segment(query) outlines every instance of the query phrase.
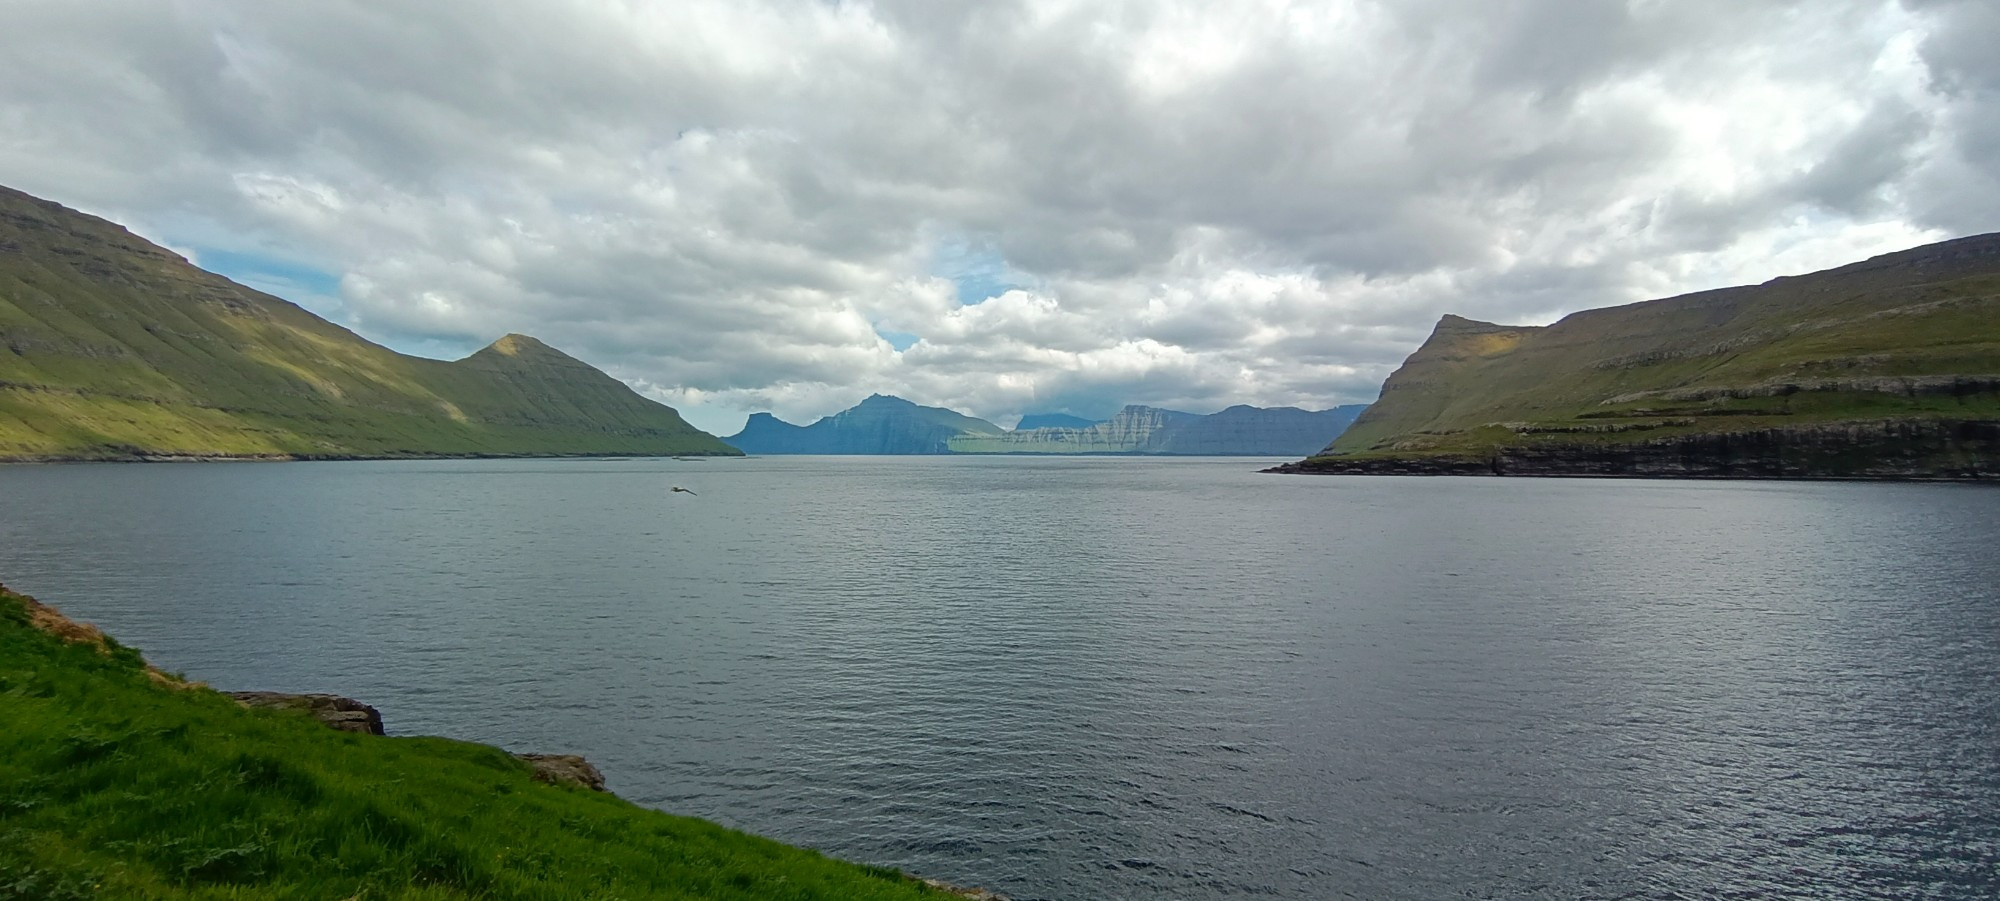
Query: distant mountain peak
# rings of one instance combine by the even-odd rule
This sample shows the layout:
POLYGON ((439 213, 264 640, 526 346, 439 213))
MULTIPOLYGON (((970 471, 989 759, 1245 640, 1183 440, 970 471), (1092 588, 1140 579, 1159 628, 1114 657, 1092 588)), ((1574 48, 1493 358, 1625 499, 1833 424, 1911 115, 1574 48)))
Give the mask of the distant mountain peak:
POLYGON ((517 333, 509 333, 469 357, 464 361, 488 368, 510 369, 524 366, 562 370, 587 370, 595 376, 608 377, 594 367, 534 337, 517 333))
POLYGON ((550 346, 534 337, 518 333, 509 333, 495 341, 489 346, 497 351, 510 355, 517 355, 524 352, 531 352, 541 350, 553 350, 550 346))
POLYGON ((1476 320, 1454 314, 1447 313, 1442 316, 1434 328, 1434 333, 1442 334, 1449 333, 1471 333, 1476 334, 1516 330, 1523 327, 1506 325, 1491 322, 1476 320))
POLYGON ((518 333, 509 333, 489 344, 486 349, 505 356, 530 358, 535 357, 553 357, 565 359, 575 359, 535 337, 518 333))

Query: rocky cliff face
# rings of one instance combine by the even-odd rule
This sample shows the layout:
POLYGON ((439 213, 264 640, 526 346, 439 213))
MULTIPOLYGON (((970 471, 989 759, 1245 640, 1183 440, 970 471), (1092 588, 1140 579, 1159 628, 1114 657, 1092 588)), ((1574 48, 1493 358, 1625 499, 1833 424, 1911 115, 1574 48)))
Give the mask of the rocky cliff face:
POLYGON ((1926 246, 1811 275, 1579 313, 1546 327, 1509 327, 1449 316, 1385 384, 1380 400, 1325 451, 1287 471, 1788 477, 1988 478, 1995 468, 1991 430, 2000 424, 2000 234, 1926 246))
POLYGON ((1107 421, 1083 428, 1049 427, 1016 430, 1000 436, 954 439, 952 449, 959 453, 1226 455, 1255 455, 1276 456, 1304 454, 1323 447, 1351 423, 1364 407, 1355 405, 1314 412, 1291 408, 1261 408, 1239 405, 1206 416, 1135 405, 1126 407, 1107 421))
POLYGON ((750 415, 741 431, 722 440, 746 453, 765 454, 800 454, 814 452, 803 448, 810 447, 813 440, 803 427, 784 422, 768 412, 758 412, 750 415))
POLYGON ((1926 420, 1902 419, 1694 434, 1630 443, 1596 445, 1555 443, 1531 446, 1502 446, 1483 457, 1448 455, 1365 457, 1321 456, 1272 468, 1270 472, 1336 474, 1588 476, 1693 478, 1979 480, 2000 479, 2000 421, 1926 420))
POLYGON ((1082 428, 1050 427, 1014 431, 992 436, 969 436, 953 440, 951 450, 957 453, 1114 454, 1140 453, 1155 437, 1174 424, 1196 418, 1191 414, 1137 405, 1128 405, 1108 420, 1082 428))
POLYGON ((764 413, 754 414, 742 431, 723 440, 749 454, 902 455, 939 454, 950 453, 949 441, 964 436, 998 436, 1003 431, 991 423, 941 408, 921 406, 900 398, 874 394, 854 407, 804 427, 791 425, 764 413))
POLYGON ((1366 407, 1362 405, 1350 405, 1316 412, 1287 407, 1268 409, 1238 405, 1216 413, 1175 424, 1157 438, 1147 452, 1189 455, 1266 455, 1281 456, 1307 454, 1324 447, 1345 430, 1366 407))

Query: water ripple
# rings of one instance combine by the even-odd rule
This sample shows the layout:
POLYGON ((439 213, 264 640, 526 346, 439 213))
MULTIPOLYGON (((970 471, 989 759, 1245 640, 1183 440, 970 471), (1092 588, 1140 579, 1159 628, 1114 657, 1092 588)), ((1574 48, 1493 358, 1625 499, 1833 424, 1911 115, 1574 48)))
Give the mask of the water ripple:
POLYGON ((774 459, 742 461, 493 462, 0 468, 0 578, 105 625, 165 666, 226 687, 340 691, 381 705, 394 732, 448 734, 517 748, 588 752, 625 797, 864 860, 1006 891, 1017 898, 1986 898, 2000 894, 2000 497, 1966 486, 1272 478, 1239 461, 774 459))

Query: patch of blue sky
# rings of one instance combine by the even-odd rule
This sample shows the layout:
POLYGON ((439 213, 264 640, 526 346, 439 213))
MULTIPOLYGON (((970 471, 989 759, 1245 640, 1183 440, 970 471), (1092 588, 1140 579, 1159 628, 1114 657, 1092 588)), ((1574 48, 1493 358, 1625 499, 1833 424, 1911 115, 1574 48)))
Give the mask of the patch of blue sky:
POLYGON ((337 322, 345 322, 347 311, 340 298, 340 277, 333 272, 296 260, 265 254, 225 250, 196 245, 191 250, 196 265, 253 289, 288 300, 319 316, 337 322))
MULTIPOLYGON (((354 326, 340 297, 340 277, 335 273, 294 259, 251 252, 232 251, 198 245, 189 249, 197 265, 250 288, 288 300, 321 317, 349 327, 354 326)), ((369 338, 400 353, 435 359, 459 359, 478 349, 481 345, 458 338, 425 336, 369 334, 369 338)))
MULTIPOLYGON (((382 345, 405 355, 441 360, 458 360, 470 355, 486 345, 464 339, 417 336, 396 336, 392 335, 371 339, 382 345)), ((492 337, 497 340, 499 334, 492 337)))
POLYGON ((911 333, 889 330, 877 327, 874 332, 886 341, 898 352, 907 350, 920 340, 919 336, 911 333))
MULTIPOLYGON (((339 275, 298 261, 260 254, 237 252, 197 246, 194 252, 201 267, 241 283, 249 284, 254 281, 269 284, 291 286, 302 292, 328 297, 338 297, 339 275)), ((280 295, 295 300, 290 295, 280 295)))
POLYGON ((1010 266, 998 250, 987 244, 973 242, 963 237, 955 237, 939 241, 933 251, 931 270, 933 275, 948 279, 954 283, 959 304, 968 306, 977 304, 1015 289, 1027 287, 1026 280, 1010 266))

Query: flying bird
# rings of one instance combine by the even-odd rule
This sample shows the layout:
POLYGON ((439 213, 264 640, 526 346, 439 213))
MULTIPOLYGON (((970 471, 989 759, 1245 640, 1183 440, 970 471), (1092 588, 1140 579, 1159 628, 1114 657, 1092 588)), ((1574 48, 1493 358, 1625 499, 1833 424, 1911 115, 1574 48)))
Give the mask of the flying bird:
POLYGON ((687 493, 691 495, 698 496, 698 494, 686 488, 679 486, 671 486, 671 492, 682 493, 687 493))

